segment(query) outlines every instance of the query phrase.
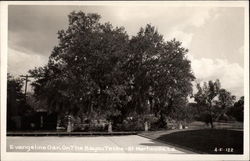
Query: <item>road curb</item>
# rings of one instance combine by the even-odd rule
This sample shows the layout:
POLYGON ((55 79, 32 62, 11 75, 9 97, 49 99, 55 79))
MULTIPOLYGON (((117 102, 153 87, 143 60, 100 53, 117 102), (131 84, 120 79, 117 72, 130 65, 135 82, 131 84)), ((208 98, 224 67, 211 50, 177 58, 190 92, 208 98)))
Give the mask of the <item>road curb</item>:
POLYGON ((109 136, 126 135, 137 135, 137 132, 133 132, 135 131, 131 132, 7 132, 7 136, 36 136, 34 137, 43 136, 109 136))

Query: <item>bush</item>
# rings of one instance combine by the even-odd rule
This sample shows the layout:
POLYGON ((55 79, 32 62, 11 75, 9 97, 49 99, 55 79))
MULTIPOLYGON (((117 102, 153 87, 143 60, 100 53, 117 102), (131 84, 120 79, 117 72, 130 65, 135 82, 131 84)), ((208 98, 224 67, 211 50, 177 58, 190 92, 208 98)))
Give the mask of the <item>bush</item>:
POLYGON ((207 112, 203 112, 205 113, 200 114, 200 116, 197 116, 196 119, 197 121, 201 121, 207 124, 207 125, 211 122, 211 118, 209 113, 207 112))
POLYGON ((138 118, 134 117, 136 118, 133 117, 132 119, 126 118, 128 119, 125 119, 122 123, 114 125, 113 128, 114 131, 143 131, 144 129, 144 123, 143 119, 138 118))
POLYGON ((108 130, 108 125, 106 124, 107 125, 95 124, 82 124, 80 125, 76 128, 73 130, 76 132, 107 132, 108 130))
POLYGON ((227 111, 227 115, 234 117, 237 121, 242 122, 244 121, 244 111, 243 106, 241 107, 234 107, 230 108, 228 112, 227 111))
POLYGON ((231 116, 226 115, 228 114, 222 114, 224 115, 220 115, 218 118, 218 121, 222 122, 226 122, 235 121, 235 118, 231 116))

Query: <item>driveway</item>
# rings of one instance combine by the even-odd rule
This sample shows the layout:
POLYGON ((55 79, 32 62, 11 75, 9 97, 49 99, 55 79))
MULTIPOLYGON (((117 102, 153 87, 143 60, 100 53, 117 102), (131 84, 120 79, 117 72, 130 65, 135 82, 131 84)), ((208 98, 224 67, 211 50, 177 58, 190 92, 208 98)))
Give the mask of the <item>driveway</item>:
POLYGON ((127 135, 125 136, 87 136, 81 137, 77 136, 55 137, 7 137, 7 152, 61 152, 66 153, 64 152, 75 153, 150 153, 177 154, 181 154, 192 153, 183 149, 176 148, 172 146, 146 138, 136 135, 127 135))

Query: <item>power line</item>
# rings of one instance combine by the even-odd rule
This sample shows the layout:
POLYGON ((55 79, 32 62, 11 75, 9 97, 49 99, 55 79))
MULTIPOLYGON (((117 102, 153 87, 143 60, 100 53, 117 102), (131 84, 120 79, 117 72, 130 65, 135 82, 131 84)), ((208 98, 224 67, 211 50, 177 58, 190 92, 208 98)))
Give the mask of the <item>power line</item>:
POLYGON ((20 77, 25 78, 25 99, 26 101, 27 90, 27 86, 29 80, 30 82, 29 78, 34 78, 34 76, 28 75, 20 75, 20 77))

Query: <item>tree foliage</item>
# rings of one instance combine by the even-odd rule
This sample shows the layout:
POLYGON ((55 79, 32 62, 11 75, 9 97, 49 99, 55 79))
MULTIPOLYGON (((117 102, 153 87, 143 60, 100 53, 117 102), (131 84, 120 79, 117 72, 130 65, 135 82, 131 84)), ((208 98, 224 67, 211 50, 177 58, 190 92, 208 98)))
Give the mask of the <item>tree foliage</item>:
MULTIPOLYGON (((175 40, 175 39, 166 43, 163 38, 153 26, 148 25, 144 28, 141 28, 137 35, 130 40, 129 57, 126 68, 129 72, 130 90, 131 91, 132 105, 138 113, 143 113, 152 112, 161 118, 161 123, 165 122, 165 118, 171 114, 176 106, 180 106, 177 104, 185 102, 187 96, 192 90, 191 80, 195 79, 191 71, 190 62, 185 56, 188 50, 183 48, 180 42, 175 40)), ((184 107, 185 103, 180 105, 184 107)))
POLYGON ((165 42, 162 35, 159 34, 156 28, 150 25, 140 29, 136 36, 129 37, 123 27, 114 27, 109 23, 101 23, 99 14, 86 14, 80 11, 70 13, 69 17, 69 25, 67 29, 58 32, 59 43, 53 50, 47 65, 30 71, 31 74, 37 78, 33 84, 36 97, 41 99, 46 99, 49 105, 50 109, 58 111, 72 113, 82 113, 88 115, 89 118, 100 117, 123 121, 127 116, 145 114, 153 114, 161 118, 163 123, 168 115, 169 117, 173 111, 187 102, 187 97, 192 91, 192 85, 191 83, 194 79, 191 69, 190 62, 186 57, 188 50, 181 46, 181 42, 175 40, 165 42))
POLYGON ((238 101, 234 103, 233 107, 232 107, 228 110, 227 114, 234 117, 237 121, 243 122, 244 120, 244 96, 242 96, 238 101))
POLYGON ((25 101, 25 97, 22 91, 23 83, 23 81, 21 79, 17 78, 15 78, 8 73, 7 78, 7 100, 12 98, 13 96, 14 101, 19 102, 23 102, 25 101))
POLYGON ((195 101, 197 102, 198 106, 203 107, 206 109, 202 108, 203 116, 205 112, 206 113, 208 120, 206 121, 210 123, 212 128, 213 128, 213 121, 217 119, 221 116, 225 114, 228 110, 229 108, 233 106, 235 100, 235 96, 232 96, 230 92, 225 89, 221 88, 221 85, 219 80, 218 79, 215 81, 211 81, 211 79, 208 83, 206 82, 205 81, 202 87, 199 82, 198 84, 197 82, 197 87, 198 91, 197 92, 194 96, 195 101))
POLYGON ((60 109, 69 109, 74 110, 79 109, 79 106, 85 106, 82 110, 86 112, 94 111, 98 112, 99 109, 105 110, 109 107, 114 106, 115 102, 120 102, 119 97, 113 97, 118 95, 122 95, 123 88, 121 84, 124 77, 120 71, 120 68, 128 39, 128 37, 123 28, 113 28, 110 23, 103 24, 99 23, 100 16, 96 14, 85 14, 82 12, 72 12, 69 16, 69 26, 66 31, 62 30, 58 32, 59 44, 54 49, 49 59, 48 66, 31 71, 31 74, 36 75, 39 79, 39 75, 43 73, 42 78, 37 80, 34 84, 37 90, 36 92, 39 96, 45 94, 52 107, 56 106, 60 109))
POLYGON ((24 116, 28 114, 29 114, 30 108, 26 102, 26 99, 24 94, 22 90, 23 84, 23 80, 19 78, 15 78, 11 75, 8 72, 7 79, 7 128, 12 130, 16 128, 15 125, 14 121, 16 121, 12 118, 19 116, 24 116))

